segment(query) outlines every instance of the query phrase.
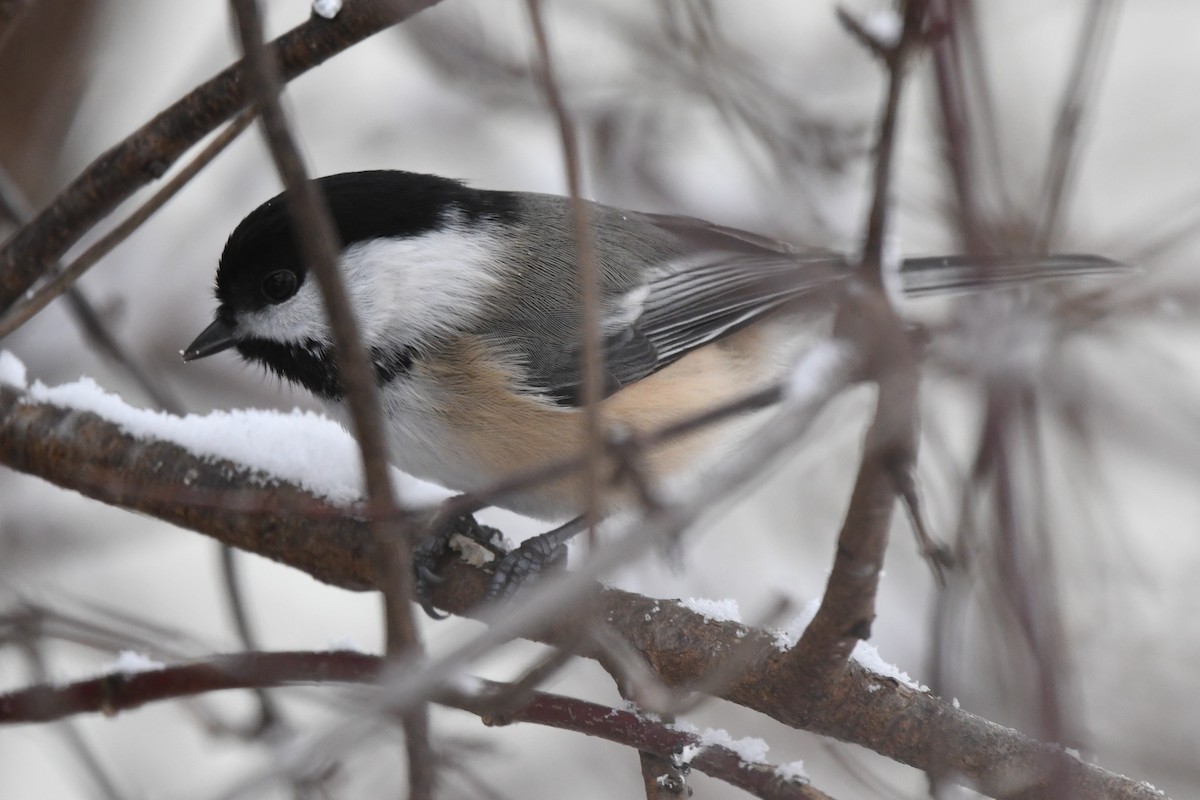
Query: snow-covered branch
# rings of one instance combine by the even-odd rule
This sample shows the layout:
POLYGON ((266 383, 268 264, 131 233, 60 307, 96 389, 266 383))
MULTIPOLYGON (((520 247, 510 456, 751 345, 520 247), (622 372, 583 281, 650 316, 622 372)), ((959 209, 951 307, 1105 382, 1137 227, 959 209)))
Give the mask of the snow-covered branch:
MULTIPOLYGON (((681 604, 605 588, 594 595, 597 616, 642 655, 661 681, 670 686, 687 688, 705 684, 706 676, 722 671, 730 657, 742 661, 712 694, 797 727, 860 745, 917 768, 949 771, 981 791, 996 797, 1051 798, 1055 789, 1046 781, 1052 765, 1060 766, 1079 795, 1091 798, 1151 798, 1160 796, 1145 786, 1078 760, 1060 750, 968 713, 936 697, 870 671, 852 660, 841 675, 824 687, 796 683, 791 648, 781 648, 777 633, 706 618, 681 604)), ((223 460, 200 457, 175 443, 153 438, 139 438, 97 414, 34 401, 21 389, 0 385, 0 463, 113 505, 145 513, 288 564, 332 585, 359 590, 377 588, 381 579, 371 534, 362 519, 290 482, 223 460)), ((446 580, 435 588, 437 606, 457 614, 477 614, 489 577, 485 571, 451 559, 438 567, 446 580)), ((577 615, 567 614, 549 619, 535 637, 549 644, 577 642, 577 615)))

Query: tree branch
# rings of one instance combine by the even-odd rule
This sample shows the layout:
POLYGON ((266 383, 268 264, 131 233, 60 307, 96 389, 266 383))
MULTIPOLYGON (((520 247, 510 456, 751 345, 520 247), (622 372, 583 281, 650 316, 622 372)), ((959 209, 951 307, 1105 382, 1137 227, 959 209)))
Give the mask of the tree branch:
MULTIPOLYGON (((722 669, 726 653, 756 653, 713 694, 772 717, 783 723, 863 746, 922 770, 937 768, 993 797, 1056 800, 1049 782, 1051 766, 1060 763, 1075 797, 1161 800, 1161 796, 1145 785, 1082 762, 1053 747, 963 711, 935 697, 872 674, 852 660, 832 685, 820 691, 795 683, 791 653, 779 650, 773 634, 732 623, 708 621, 678 604, 606 588, 595 595, 597 614, 643 656, 665 684, 684 689, 704 684, 706 676, 722 669)), ((140 511, 296 567, 325 582, 359 591, 383 586, 374 543, 366 524, 290 485, 227 462, 200 460, 172 443, 135 439, 96 415, 27 401, 21 392, 0 385, 0 463, 114 505, 140 511), (198 505, 181 502, 190 490, 223 502, 198 505), (248 487, 269 482, 270 489, 248 487)), ((438 607, 457 614, 477 615, 490 575, 453 558, 437 568, 445 580, 433 590, 438 607)), ((579 628, 574 618, 555 618, 538 628, 535 639, 552 644, 574 641, 579 628)))
MULTIPOLYGON (((903 26, 896 42, 876 42, 864 29, 858 33, 882 57, 889 71, 889 89, 880 118, 875 151, 874 192, 858 271, 866 284, 846 292, 837 314, 835 336, 851 343, 861 354, 867 375, 872 376, 878 387, 876 412, 866 435, 861 464, 838 541, 834 563, 818 610, 794 651, 793 662, 797 678, 816 690, 835 683, 858 641, 868 639, 875 614, 875 602, 900 475, 908 474, 916 455, 918 360, 902 321, 888 301, 884 241, 890 207, 891 164, 896 145, 896 128, 908 56, 924 38, 926 0, 908 0, 903 7, 903 26)), ((843 12, 842 21, 851 25, 853 18, 843 12)))
MULTIPOLYGON (((925 22, 928 0, 906 0, 902 5, 902 26, 898 40, 894 43, 880 42, 876 44, 875 52, 882 54, 888 71, 888 90, 883 102, 876 139, 872 202, 863 247, 860 270, 869 280, 882 288, 886 286, 884 279, 884 248, 887 231, 887 217, 891 203, 892 163, 895 151, 895 134, 900 108, 900 100, 905 81, 907 63, 910 55, 924 40, 925 22)), ((840 18, 844 21, 852 18, 843 13, 840 18)))
POLYGON ((25 297, 0 318, 0 339, 8 335, 22 325, 75 284, 78 278, 123 242, 165 204, 244 131, 253 120, 253 114, 246 112, 236 118, 223 130, 190 162, 160 188, 145 202, 72 261, 57 271, 34 290, 32 296, 25 297))
POLYGON ((604 356, 602 344, 600 280, 588 208, 583 198, 578 136, 573 119, 568 112, 557 81, 555 63, 544 25, 540 0, 525 0, 538 58, 538 74, 544 95, 557 124, 571 209, 571 223, 575 244, 582 344, 582 398, 584 403, 585 483, 585 510, 589 540, 594 541, 595 528, 601 517, 602 456, 604 437, 601 402, 604 398, 604 356))
MULTIPOLYGON (((279 100, 282 86, 277 68, 263 44, 263 31, 257 0, 230 0, 244 54, 248 86, 255 99, 270 152, 287 190, 286 200, 302 258, 316 277, 332 331, 346 403, 361 456, 366 487, 369 522, 385 581, 381 589, 384 611, 386 648, 389 658, 420 658, 424 652, 412 610, 413 582, 412 541, 393 492, 387 453, 388 441, 379 392, 339 268, 341 246, 326 204, 309 178, 279 100)), ((402 715, 408 756, 409 795, 412 800, 425 800, 433 797, 435 778, 430 754, 428 708, 422 703, 402 715)))
MULTIPOLYGON (((183 153, 211 131, 249 103, 241 61, 206 81, 91 163, 57 198, 9 241, 0 254, 0 310, 8 310, 39 277, 98 221, 141 187, 162 176, 183 153)), ((438 0, 359 0, 348 4, 332 21, 315 16, 275 40, 270 47, 284 81, 291 80, 355 44, 435 4, 438 0)))
MULTIPOLYGON (((328 652, 252 652, 138 672, 117 672, 65 684, 43 684, 0 694, 0 724, 47 722, 85 713, 100 713, 111 716, 152 703, 226 690, 278 688, 288 686, 339 683, 376 683, 384 676, 385 660, 377 656, 347 651, 328 652)), ((636 713, 574 698, 538 691, 527 693, 519 707, 496 713, 492 697, 509 691, 507 684, 480 682, 486 691, 472 695, 448 694, 438 699, 443 704, 479 715, 487 726, 532 723, 593 736, 672 759, 689 749, 694 753, 687 761, 689 766, 767 800, 829 800, 828 796, 801 781, 784 777, 773 764, 746 761, 729 747, 706 743, 701 736, 674 728, 636 713)))
POLYGON ((1101 49, 1111 41, 1116 19, 1117 4, 1111 0, 1090 0, 1076 47, 1069 79, 1060 102, 1049 154, 1046 160, 1047 168, 1043 193, 1043 208, 1033 245, 1034 252, 1046 252, 1053 244, 1065 204, 1072 171, 1077 163, 1082 123, 1102 65, 1101 49))
POLYGON ((919 376, 917 356, 901 321, 881 291, 864 288, 863 293, 848 293, 838 321, 839 334, 856 343, 866 357, 867 373, 874 375, 878 388, 875 416, 866 434, 860 467, 838 541, 833 566, 818 610, 794 651, 793 664, 797 680, 816 689, 834 683, 859 640, 868 640, 875 615, 875 603, 897 492, 898 476, 908 474, 916 455, 916 407, 919 376))

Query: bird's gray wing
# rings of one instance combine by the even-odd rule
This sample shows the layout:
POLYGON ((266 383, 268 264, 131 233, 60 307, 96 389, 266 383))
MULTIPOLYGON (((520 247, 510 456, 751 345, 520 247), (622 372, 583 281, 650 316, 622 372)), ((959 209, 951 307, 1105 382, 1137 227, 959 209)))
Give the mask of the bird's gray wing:
MULTIPOLYGON (((643 215, 671 245, 655 264, 639 264, 638 280, 631 285, 612 280, 601 288, 605 396, 676 361, 694 349, 729 334, 760 317, 829 285, 847 274, 842 257, 827 251, 800 251, 776 240, 686 217, 643 215)), ((554 356, 531 365, 530 374, 539 389, 561 405, 574 406, 582 403, 582 347, 575 341, 562 341, 554 356)), ((600 242, 599 262, 606 263, 600 242)))
MULTIPOLYGON (((601 325, 604 362, 604 397, 663 368, 699 347, 722 338, 783 307, 796 307, 805 302, 823 303, 832 290, 852 273, 844 257, 830 250, 797 248, 774 239, 688 217, 638 214, 595 206, 596 213, 618 214, 651 224, 639 228, 643 236, 636 248, 598 236, 595 245, 601 280, 601 325)), ((899 271, 904 292, 914 296, 1022 284, 1041 280, 1126 271, 1124 265, 1096 256, 1051 254, 978 259, 962 256, 907 259, 899 271)), ((534 339, 551 341, 553 347, 540 349, 525 361, 531 389, 566 407, 582 404, 582 348, 577 306, 564 302, 549 336, 544 328, 534 339)), ((526 319, 526 324, 542 326, 541 322, 526 319)))

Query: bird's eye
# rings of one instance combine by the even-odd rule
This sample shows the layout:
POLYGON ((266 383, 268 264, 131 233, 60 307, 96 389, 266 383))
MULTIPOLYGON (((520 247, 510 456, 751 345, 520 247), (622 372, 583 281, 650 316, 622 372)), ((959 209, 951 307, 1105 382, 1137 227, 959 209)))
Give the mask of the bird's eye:
POLYGON ((296 274, 289 270, 277 270, 267 275, 261 285, 261 291, 266 300, 273 304, 278 304, 290 298, 296 293, 298 286, 298 279, 296 274))

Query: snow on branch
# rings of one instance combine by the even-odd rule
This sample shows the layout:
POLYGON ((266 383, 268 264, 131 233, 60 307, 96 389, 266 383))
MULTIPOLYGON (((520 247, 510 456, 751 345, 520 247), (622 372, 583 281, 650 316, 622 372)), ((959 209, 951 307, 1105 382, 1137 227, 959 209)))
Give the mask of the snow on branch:
MULTIPOLYGON (((713 694, 793 726, 858 744, 919 769, 944 770, 995 796, 1009 795, 1014 779, 1027 782, 1022 797, 1049 799, 1060 785, 1049 782, 1050 765, 1059 765, 1079 797, 1155 798, 1160 796, 1143 785, 1072 758, 1058 749, 968 713, 932 695, 913 690, 850 661, 836 678, 821 686, 796 684, 791 662, 795 651, 780 652, 773 632, 748 628, 740 623, 708 620, 685 606, 605 588, 595 595, 597 614, 647 660, 664 684, 677 687, 702 686, 707 675, 720 673, 727 658, 743 658, 713 694)), ((151 515, 292 566, 332 585, 359 590, 378 588, 381 581, 373 539, 363 520, 289 482, 231 461, 198 456, 179 444, 145 435, 139 437, 95 413, 40 402, 18 387, 0 385, 0 463, 107 503, 151 515)), ((489 575, 454 559, 438 567, 445 580, 434 589, 437 607, 458 614, 478 614, 489 575)), ((535 638, 551 645, 575 642, 578 632, 573 614, 549 620, 535 638)), ((12 379, 20 371, 6 359, 3 373, 12 379)))

